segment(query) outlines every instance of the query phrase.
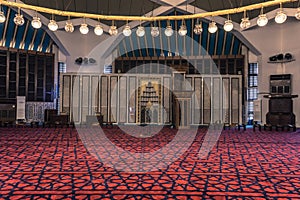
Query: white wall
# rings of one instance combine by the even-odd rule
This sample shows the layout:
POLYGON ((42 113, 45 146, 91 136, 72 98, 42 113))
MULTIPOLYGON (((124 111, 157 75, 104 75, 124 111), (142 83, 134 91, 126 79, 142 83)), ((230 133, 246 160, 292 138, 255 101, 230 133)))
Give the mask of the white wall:
MULTIPOLYGON (((269 92, 269 76, 272 74, 292 74, 292 94, 300 94, 300 87, 298 86, 300 79, 300 65, 299 61, 300 57, 300 47, 299 43, 300 27, 300 22, 291 17, 289 17, 287 21, 283 24, 276 24, 273 19, 264 27, 256 27, 250 30, 245 31, 242 33, 250 43, 251 43, 261 52, 261 56, 257 57, 257 60, 259 64, 259 92, 269 92), (281 64, 272 64, 268 63, 269 57, 280 53, 291 53, 296 60, 292 62, 281 64)), ((299 128, 300 124, 300 97, 294 99, 294 113, 296 116, 296 124, 299 128)), ((265 123, 265 116, 268 111, 268 106, 263 102, 263 123, 265 123)), ((255 59, 251 55, 251 61, 253 62, 255 59)), ((267 101, 265 98, 263 101, 267 101)))
MULTIPOLYGON (((76 72, 80 70, 82 66, 76 64, 75 62, 76 58, 81 57, 86 57, 91 58, 90 54, 96 46, 98 46, 102 41, 106 40, 109 36, 105 34, 101 36, 97 36, 95 35, 92 27, 90 29, 88 34, 86 35, 82 35, 79 31, 77 26, 75 30, 73 33, 68 33, 63 30, 60 30, 56 32, 55 33, 58 39, 59 39, 70 55, 59 54, 59 60, 65 62, 67 66, 67 71, 70 72, 76 72)), ((85 67, 87 71, 92 68, 95 68, 95 66, 85 66, 85 67)), ((93 57, 94 59, 98 59, 100 57, 93 57)), ((99 54, 94 56, 100 56, 101 51, 99 54)))

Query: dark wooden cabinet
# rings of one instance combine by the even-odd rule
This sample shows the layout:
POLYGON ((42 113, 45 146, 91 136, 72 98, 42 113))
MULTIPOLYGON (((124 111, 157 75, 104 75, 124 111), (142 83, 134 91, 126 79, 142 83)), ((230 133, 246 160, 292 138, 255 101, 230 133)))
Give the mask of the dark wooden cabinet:
POLYGON ((56 116, 57 114, 57 110, 55 109, 45 109, 44 112, 44 122, 48 122, 53 121, 53 116, 56 116))
POLYGON ((278 125, 280 126, 295 125, 295 116, 293 113, 293 102, 292 98, 294 98, 298 96, 296 95, 267 95, 266 98, 269 98, 269 111, 266 116, 266 123, 269 124, 277 126, 278 125))
POLYGON ((1 47, 0 50, 0 99, 4 100, 8 99, 15 100, 17 96, 26 96, 26 101, 52 102, 54 98, 54 54, 50 53, 43 53, 39 52, 22 50, 18 49, 13 49, 1 47))

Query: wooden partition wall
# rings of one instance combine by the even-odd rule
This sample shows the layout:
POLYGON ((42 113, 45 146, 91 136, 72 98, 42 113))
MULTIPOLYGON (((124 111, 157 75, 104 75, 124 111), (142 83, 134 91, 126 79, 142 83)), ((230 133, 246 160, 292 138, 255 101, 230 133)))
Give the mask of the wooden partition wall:
MULTIPOLYGON (((94 115, 99 111, 103 116, 103 122, 128 123, 135 123, 139 124, 141 122, 140 113, 141 89, 146 82, 151 82, 156 85, 157 95, 159 95, 159 107, 160 107, 158 124, 172 124, 174 116, 173 113, 173 80, 172 75, 164 74, 147 75, 143 74, 111 74, 107 75, 101 74, 80 74, 67 73, 61 74, 60 103, 60 112, 69 113, 70 119, 76 123, 85 123, 87 115, 94 115)), ((207 124, 220 121, 226 123, 242 123, 242 75, 198 75, 186 75, 185 78, 186 83, 193 92, 190 113, 189 113, 191 124, 207 124)))

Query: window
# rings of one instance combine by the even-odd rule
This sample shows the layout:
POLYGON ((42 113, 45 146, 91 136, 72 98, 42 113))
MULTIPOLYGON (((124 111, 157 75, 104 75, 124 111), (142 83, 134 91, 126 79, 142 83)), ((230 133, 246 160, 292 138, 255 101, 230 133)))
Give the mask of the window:
MULTIPOLYGON (((59 94, 60 93, 59 89, 60 85, 60 78, 59 78, 61 73, 66 73, 67 69, 66 71, 66 63, 60 62, 58 62, 58 84, 56 89, 55 87, 55 91, 57 91, 56 93, 56 97, 54 97, 59 99, 60 97, 59 94)), ((60 109, 60 101, 58 100, 56 103, 56 107, 59 111, 60 109)))
POLYGON ((66 73, 66 63, 60 62, 58 63, 59 69, 59 73, 66 73))
POLYGON ((247 93, 248 109, 248 124, 253 124, 254 108, 254 100, 258 99, 257 98, 258 90, 258 78, 257 80, 258 72, 258 64, 256 63, 249 63, 248 74, 248 89, 247 93))
POLYGON ((105 65, 104 68, 104 74, 111 74, 112 72, 112 65, 105 65))

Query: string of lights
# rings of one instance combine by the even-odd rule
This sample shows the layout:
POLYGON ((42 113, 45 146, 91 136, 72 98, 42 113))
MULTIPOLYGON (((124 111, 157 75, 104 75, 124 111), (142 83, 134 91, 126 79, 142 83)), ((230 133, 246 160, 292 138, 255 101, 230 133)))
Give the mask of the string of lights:
MULTIPOLYGON (((150 21, 155 22, 163 20, 167 20, 167 25, 164 32, 166 36, 172 36, 174 31, 170 23, 171 20, 182 20, 182 27, 178 30, 179 36, 185 36, 187 32, 185 24, 185 20, 190 19, 197 19, 196 23, 193 30, 195 34, 199 34, 203 31, 201 21, 198 19, 203 18, 210 17, 212 18, 207 30, 211 33, 215 33, 218 29, 216 23, 212 17, 217 16, 226 15, 229 17, 225 22, 223 27, 225 31, 231 31, 233 28, 233 24, 230 19, 230 15, 238 13, 245 13, 240 23, 240 27, 242 30, 250 27, 250 21, 247 15, 247 11, 257 9, 261 10, 259 17, 258 15, 257 24, 259 26, 263 26, 267 25, 268 21, 266 14, 264 14, 264 8, 270 6, 279 5, 280 9, 275 16, 275 22, 280 24, 286 22, 287 16, 282 7, 283 3, 293 2, 298 0, 275 0, 249 5, 236 8, 220 10, 208 12, 198 13, 183 15, 161 16, 125 16, 107 15, 65 11, 48 8, 26 4, 3 0, 0 0, 0 6, 3 5, 18 8, 18 12, 14 18, 14 23, 19 26, 24 25, 24 19, 20 9, 32 10, 36 12, 36 15, 32 17, 31 26, 37 29, 41 28, 42 24, 37 14, 37 12, 52 14, 52 16, 48 24, 49 30, 54 31, 58 30, 58 25, 54 19, 54 15, 64 16, 68 17, 64 28, 66 32, 74 32, 74 27, 69 17, 73 17, 83 18, 84 20, 79 29, 82 34, 86 34, 90 31, 86 21, 87 18, 101 20, 109 20, 113 22, 108 31, 111 36, 118 35, 118 30, 114 23, 116 21, 126 21, 127 23, 123 30, 124 36, 130 36, 132 32, 131 28, 128 24, 128 21, 139 21, 140 23, 136 32, 137 36, 142 37, 145 35, 145 30, 141 23, 143 21, 150 21)), ((103 34, 103 27, 98 23, 94 28, 94 33, 99 36, 103 34)), ((156 38, 159 34, 159 30, 156 25, 151 27, 151 35, 156 38)), ((1 6, 0 11, 0 23, 5 22, 6 18, 1 6)), ((296 19, 300 20, 300 7, 295 14, 296 19)))

